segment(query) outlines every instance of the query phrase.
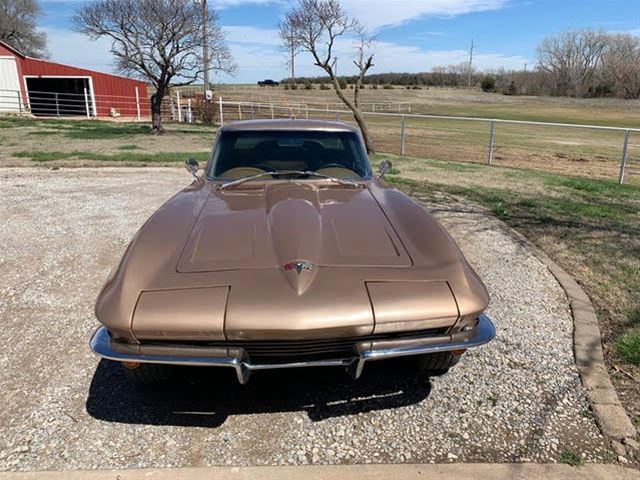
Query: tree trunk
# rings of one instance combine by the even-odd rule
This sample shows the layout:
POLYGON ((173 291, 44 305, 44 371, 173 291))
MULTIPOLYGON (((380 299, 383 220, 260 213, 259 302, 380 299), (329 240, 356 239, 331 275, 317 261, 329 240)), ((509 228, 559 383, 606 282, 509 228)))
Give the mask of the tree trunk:
POLYGON ((365 144, 366 149, 368 154, 375 154, 375 147, 371 136, 365 121, 359 109, 353 109, 354 117, 361 131, 365 144))
POLYGON ((338 96, 347 107, 353 112, 354 118, 360 129, 365 145, 368 154, 375 154, 375 148, 374 143, 367 126, 364 118, 361 112, 344 94, 335 75, 330 74, 336 92, 338 96))
POLYGON ((164 129, 162 125, 161 110, 162 102, 164 95, 164 91, 158 89, 151 97, 150 101, 151 105, 152 123, 152 133, 160 134, 164 133, 164 129))

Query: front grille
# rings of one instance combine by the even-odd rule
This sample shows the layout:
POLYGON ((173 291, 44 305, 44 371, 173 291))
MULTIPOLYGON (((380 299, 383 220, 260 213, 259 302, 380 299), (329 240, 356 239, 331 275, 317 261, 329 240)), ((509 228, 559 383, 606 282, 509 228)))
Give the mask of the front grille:
POLYGON ((235 341, 159 342, 163 344, 178 344, 202 347, 235 348, 241 348, 245 350, 253 363, 273 364, 310 361, 353 357, 355 353, 355 345, 360 342, 371 341, 406 340, 444 335, 449 327, 440 328, 418 331, 389 333, 357 337, 333 339, 302 340, 250 341, 235 341))

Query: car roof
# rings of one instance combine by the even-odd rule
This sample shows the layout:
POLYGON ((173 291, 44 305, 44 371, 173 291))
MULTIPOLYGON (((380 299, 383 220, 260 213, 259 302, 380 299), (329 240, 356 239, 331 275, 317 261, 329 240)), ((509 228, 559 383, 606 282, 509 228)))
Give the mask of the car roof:
POLYGON ((303 119, 269 119, 265 120, 256 120, 236 121, 228 123, 221 127, 221 131, 236 131, 277 130, 299 130, 324 131, 357 132, 356 128, 344 122, 303 119))

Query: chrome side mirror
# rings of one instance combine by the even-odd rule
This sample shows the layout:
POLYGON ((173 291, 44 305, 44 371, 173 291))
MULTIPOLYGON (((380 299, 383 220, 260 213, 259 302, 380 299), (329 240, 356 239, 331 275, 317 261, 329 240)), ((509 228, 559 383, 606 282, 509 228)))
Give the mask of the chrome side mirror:
POLYGON ((389 160, 384 160, 380 163, 379 168, 379 179, 383 179, 386 174, 392 169, 392 162, 389 160))
POLYGON ((188 172, 190 172, 194 177, 194 178, 198 179, 197 174, 197 173, 199 169, 199 165, 197 161, 193 158, 189 158, 185 163, 185 166, 188 172))

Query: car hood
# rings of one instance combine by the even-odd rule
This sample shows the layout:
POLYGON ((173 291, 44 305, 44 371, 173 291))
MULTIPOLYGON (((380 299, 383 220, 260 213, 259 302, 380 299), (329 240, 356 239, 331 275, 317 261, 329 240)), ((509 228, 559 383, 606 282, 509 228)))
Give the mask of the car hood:
POLYGON ((213 189, 202 209, 188 237, 177 267, 179 273, 188 273, 246 269, 279 268, 288 271, 303 269, 315 270, 319 267, 410 267, 412 262, 400 239, 374 197, 363 184, 358 187, 317 182, 290 181, 268 184, 246 184, 224 190, 213 189))

